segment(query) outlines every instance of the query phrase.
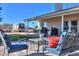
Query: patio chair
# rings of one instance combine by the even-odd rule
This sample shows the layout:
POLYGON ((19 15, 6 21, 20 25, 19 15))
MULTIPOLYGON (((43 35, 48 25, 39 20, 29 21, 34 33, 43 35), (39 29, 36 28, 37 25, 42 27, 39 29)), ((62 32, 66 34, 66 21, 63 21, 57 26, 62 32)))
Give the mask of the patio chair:
POLYGON ((0 37, 4 46, 4 53, 2 54, 7 53, 8 56, 9 54, 10 53, 19 51, 24 50, 26 49, 27 51, 26 50, 28 56, 28 45, 26 44, 19 44, 21 43, 16 44, 12 44, 8 35, 2 32, 0 32, 0 37))
POLYGON ((55 55, 60 55, 58 56, 65 55, 66 55, 73 52, 77 50, 79 50, 79 37, 78 33, 73 33, 67 32, 69 33, 63 32, 61 36, 60 35, 60 40, 56 48, 49 48, 47 45, 46 50, 50 52, 51 52, 55 55))

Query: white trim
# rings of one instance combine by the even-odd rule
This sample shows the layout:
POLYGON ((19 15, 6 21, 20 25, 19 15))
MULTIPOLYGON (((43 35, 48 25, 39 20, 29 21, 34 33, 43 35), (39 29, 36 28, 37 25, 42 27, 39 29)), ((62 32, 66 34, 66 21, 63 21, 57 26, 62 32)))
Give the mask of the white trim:
MULTIPOLYGON (((79 13, 79 11, 75 12, 73 12, 75 11, 63 14, 51 15, 40 18, 41 19, 51 18, 58 17, 64 15, 66 15, 77 14, 79 13)), ((38 20, 39 20, 39 19, 38 18, 38 20)))
MULTIPOLYGON (((79 7, 71 9, 58 12, 45 15, 41 15, 46 17, 49 16, 59 14, 61 14, 73 11, 79 10, 79 7)), ((39 15, 39 17, 40 17, 40 16, 39 15)))
POLYGON ((41 29, 41 24, 38 20, 38 24, 39 36, 40 40, 42 38, 41 29))
POLYGON ((53 12, 46 14, 34 17, 31 18, 31 22, 33 20, 38 20, 43 19, 56 17, 60 16, 65 15, 78 14, 79 12, 79 7, 77 7, 75 8, 66 10, 54 13, 53 12), (35 19, 36 18, 38 19, 35 19))
POLYGON ((64 15, 62 15, 61 18, 61 32, 63 32, 64 28, 64 15))

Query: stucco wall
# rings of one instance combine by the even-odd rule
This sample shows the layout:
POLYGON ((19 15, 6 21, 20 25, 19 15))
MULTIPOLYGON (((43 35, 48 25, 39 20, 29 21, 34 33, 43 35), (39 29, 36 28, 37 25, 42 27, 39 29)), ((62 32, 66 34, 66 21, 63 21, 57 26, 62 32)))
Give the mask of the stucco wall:
POLYGON ((73 14, 75 15, 71 14, 73 15, 68 15, 64 17, 65 20, 63 21, 70 21, 68 20, 73 21, 77 21, 77 29, 79 33, 79 14, 73 14))
POLYGON ((56 18, 44 19, 43 19, 39 22, 47 22, 48 26, 47 27, 50 31, 52 26, 53 27, 54 27, 58 29, 60 33, 61 27, 61 21, 60 17, 56 17, 56 18))
POLYGON ((71 14, 73 15, 68 15, 64 16, 65 21, 72 20, 78 20, 79 18, 79 14, 73 14, 75 15, 71 14))

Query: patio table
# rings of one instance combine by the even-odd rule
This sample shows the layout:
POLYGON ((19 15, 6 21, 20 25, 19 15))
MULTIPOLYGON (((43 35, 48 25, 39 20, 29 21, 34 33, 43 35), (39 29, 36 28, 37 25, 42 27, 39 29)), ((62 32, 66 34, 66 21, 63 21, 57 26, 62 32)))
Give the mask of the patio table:
POLYGON ((29 41, 36 43, 37 43, 37 54, 39 54, 39 50, 40 42, 44 41, 45 40, 47 39, 43 38, 32 38, 34 39, 29 39, 29 41))

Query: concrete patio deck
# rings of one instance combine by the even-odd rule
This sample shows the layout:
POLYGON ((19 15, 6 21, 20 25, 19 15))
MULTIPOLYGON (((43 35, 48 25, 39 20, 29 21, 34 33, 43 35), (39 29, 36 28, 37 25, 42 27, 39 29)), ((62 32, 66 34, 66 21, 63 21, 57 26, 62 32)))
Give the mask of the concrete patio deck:
MULTIPOLYGON (((42 45, 40 46, 39 54, 37 55, 37 44, 31 44, 28 42, 27 44, 29 44, 29 52, 28 52, 28 56, 43 56, 42 45)), ((10 55, 9 56, 27 56, 26 54, 26 50, 24 50, 20 52, 18 51, 18 52, 13 52, 13 53, 10 53, 10 55)), ((79 51, 77 51, 70 54, 68 54, 68 56, 79 56, 79 51)), ((45 51, 45 56, 56 56, 56 55, 54 55, 53 53, 50 53, 51 52, 45 51)), ((2 45, 0 46, 0 56, 2 56, 3 53, 3 46, 2 45)), ((3 56, 7 56, 6 52, 3 56)), ((67 56, 67 55, 66 56, 67 56)))
MULTIPOLYGON (((32 47, 29 47, 28 57, 29 56, 39 56, 43 56, 43 54, 42 49, 41 49, 40 50, 38 55, 37 54, 37 46, 34 46, 36 47, 29 45, 32 47)), ((26 54, 26 50, 23 50, 20 52, 21 51, 10 53, 9 57, 10 56, 27 56, 26 54)), ((0 46, 0 56, 6 56, 8 55, 6 53, 3 55, 3 46, 0 46)), ((45 52, 46 55, 45 56, 53 56, 53 54, 46 51, 45 52)), ((43 47, 40 46, 40 48, 41 48, 43 47)))

